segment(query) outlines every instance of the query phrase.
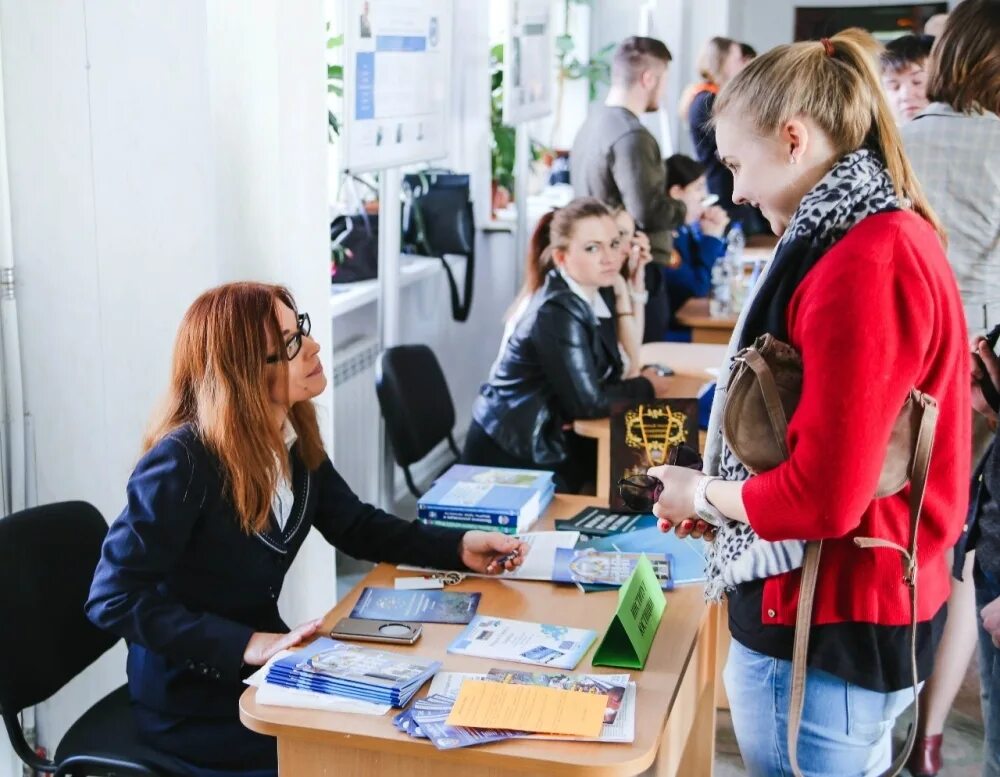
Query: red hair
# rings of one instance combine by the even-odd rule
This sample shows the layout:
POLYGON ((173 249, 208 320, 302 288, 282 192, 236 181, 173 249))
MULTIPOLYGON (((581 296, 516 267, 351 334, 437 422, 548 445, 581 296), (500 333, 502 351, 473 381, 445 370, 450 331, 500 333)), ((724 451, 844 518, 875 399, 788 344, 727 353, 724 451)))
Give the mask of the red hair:
MULTIPOLYGON (((269 331, 272 343, 281 343, 283 338, 275 307, 279 302, 296 311, 293 295, 283 286, 241 281, 217 287, 201 294, 187 311, 177 332, 170 384, 163 405, 152 422, 143 442, 144 453, 157 444, 164 436, 189 423, 222 465, 226 494, 234 506, 243 530, 248 534, 266 527, 279 475, 288 476, 288 457, 281 431, 275 424, 269 387, 273 381, 287 381, 287 363, 283 359, 275 365, 267 365, 269 331)), ((314 406, 308 401, 296 403, 289 410, 289 420, 296 432, 299 455, 309 470, 316 470, 325 457, 314 406)))

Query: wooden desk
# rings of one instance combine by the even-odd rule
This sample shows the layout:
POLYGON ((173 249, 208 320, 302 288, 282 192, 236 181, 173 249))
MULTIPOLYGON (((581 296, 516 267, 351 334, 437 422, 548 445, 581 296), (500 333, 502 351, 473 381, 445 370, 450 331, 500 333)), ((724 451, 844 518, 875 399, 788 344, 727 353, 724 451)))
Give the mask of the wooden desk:
MULTIPOLYGON (((515 740, 452 751, 439 751, 431 743, 412 739, 393 727, 390 715, 379 717, 258 705, 252 687, 240 699, 240 719, 251 730, 277 737, 279 772, 283 777, 384 777, 468 777, 510 777, 527 775, 605 777, 652 775, 707 777, 712 774, 715 734, 715 644, 719 625, 718 608, 705 605, 701 586, 687 586, 667 593, 667 606, 644 671, 631 673, 637 684, 636 736, 633 744, 608 744, 515 740)), ((518 619, 592 628, 603 636, 617 601, 616 591, 584 594, 574 587, 541 583, 469 578, 454 590, 481 591, 480 612, 518 619)), ((421 640, 413 647, 393 646, 387 649, 443 659, 445 670, 483 672, 493 666, 525 670, 527 665, 446 654, 446 649, 464 626, 426 623, 421 640)), ((396 567, 382 563, 324 618, 324 630, 349 613, 364 586, 391 586, 396 567)), ((539 529, 552 528, 551 518, 571 516, 595 500, 557 494, 539 529)), ((593 647, 574 671, 592 672, 593 647)), ((595 671, 604 673, 620 671, 602 667, 595 671)))
MULTIPOLYGON (((670 388, 663 398, 677 398, 696 397, 701 386, 717 377, 717 370, 725 359, 726 347, 717 345, 659 342, 643 344, 641 354, 643 364, 660 364, 671 367, 676 373, 671 379, 670 388)), ((596 497, 605 502, 609 501, 610 487, 610 423, 608 418, 576 420, 573 425, 574 431, 581 436, 597 440, 597 454, 596 497)), ((703 431, 699 435, 699 449, 704 450, 705 435, 703 431)))
MULTIPOLYGON (((677 312, 676 318, 679 323, 692 329, 692 343, 728 345, 733 330, 737 321, 737 316, 711 316, 709 312, 709 298, 690 298, 677 312)), ((749 272, 749 262, 756 261, 767 263, 772 257, 774 250, 773 244, 761 246, 749 246, 744 249, 744 271, 749 272)))
MULTIPOLYGON (((677 311, 677 322, 691 328, 691 343, 697 343, 723 345, 729 345, 729 340, 736 325, 736 316, 711 316, 706 314, 692 313, 685 310, 687 303, 684 307, 677 311)), ((702 302, 699 298, 688 302, 702 302)))

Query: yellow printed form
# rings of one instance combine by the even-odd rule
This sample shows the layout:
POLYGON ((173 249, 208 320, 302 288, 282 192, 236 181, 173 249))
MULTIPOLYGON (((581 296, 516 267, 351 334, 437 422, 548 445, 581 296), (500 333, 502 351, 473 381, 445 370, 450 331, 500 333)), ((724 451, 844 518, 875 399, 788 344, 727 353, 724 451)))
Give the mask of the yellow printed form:
POLYGON ((558 734, 597 738, 601 733, 608 696, 530 685, 519 685, 485 681, 465 680, 462 684, 455 704, 447 720, 447 725, 481 728, 510 729, 535 733, 558 734))

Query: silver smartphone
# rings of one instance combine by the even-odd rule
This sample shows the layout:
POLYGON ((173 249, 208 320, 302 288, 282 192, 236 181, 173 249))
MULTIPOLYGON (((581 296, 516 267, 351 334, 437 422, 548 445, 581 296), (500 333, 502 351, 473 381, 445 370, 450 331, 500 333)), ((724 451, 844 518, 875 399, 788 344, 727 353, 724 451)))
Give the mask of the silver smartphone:
POLYGON ((422 627, 420 623, 397 621, 384 621, 349 618, 342 618, 329 633, 332 638, 400 644, 413 644, 421 637, 422 627))

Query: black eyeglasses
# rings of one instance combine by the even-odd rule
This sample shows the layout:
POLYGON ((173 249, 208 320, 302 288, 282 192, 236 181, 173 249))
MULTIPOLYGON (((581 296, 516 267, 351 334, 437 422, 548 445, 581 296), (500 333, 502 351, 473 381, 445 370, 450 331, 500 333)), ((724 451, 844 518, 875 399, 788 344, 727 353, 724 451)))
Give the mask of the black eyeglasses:
MULTIPOLYGON (((311 330, 311 321, 308 313, 297 314, 297 331, 285 343, 285 355, 287 360, 290 361, 294 359, 301 349, 302 343, 302 338, 309 335, 311 330)), ((266 356, 266 363, 271 364, 277 363, 281 357, 277 354, 266 356)))

